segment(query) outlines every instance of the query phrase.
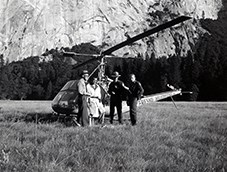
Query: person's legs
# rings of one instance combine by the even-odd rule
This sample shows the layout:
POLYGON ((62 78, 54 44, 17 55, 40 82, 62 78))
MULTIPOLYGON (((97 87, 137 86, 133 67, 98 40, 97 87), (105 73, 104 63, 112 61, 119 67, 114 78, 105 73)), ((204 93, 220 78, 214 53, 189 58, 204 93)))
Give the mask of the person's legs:
POLYGON ((98 106, 98 112, 99 114, 98 121, 101 125, 102 124, 104 123, 105 113, 105 109, 103 105, 101 104, 103 103, 99 103, 98 106))
POLYGON ((132 125, 136 125, 137 119, 137 99, 136 98, 132 98, 130 101, 130 115, 131 123, 132 125))
POLYGON ((117 106, 118 120, 121 125, 123 123, 122 116, 122 102, 123 101, 119 100, 117 102, 117 106))
POLYGON ((98 122, 101 124, 105 123, 104 122, 105 116, 105 112, 103 113, 101 113, 98 119, 98 122))
POLYGON ((88 107, 87 103, 86 98, 84 95, 82 98, 82 104, 81 109, 82 113, 81 118, 82 121, 81 122, 82 126, 88 126, 89 124, 88 111, 88 107))
POLYGON ((110 123, 112 124, 113 123, 114 113, 115 104, 113 100, 110 100, 110 123))

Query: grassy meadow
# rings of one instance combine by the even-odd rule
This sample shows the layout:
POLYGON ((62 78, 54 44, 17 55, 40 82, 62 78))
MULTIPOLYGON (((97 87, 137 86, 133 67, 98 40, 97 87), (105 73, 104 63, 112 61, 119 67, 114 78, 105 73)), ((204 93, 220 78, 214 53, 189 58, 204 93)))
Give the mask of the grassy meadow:
POLYGON ((60 123, 54 123, 38 124, 30 122, 16 121, 10 121, 7 115, 15 116, 19 115, 21 116, 26 115, 26 111, 6 111, 2 104, 0 112, 0 171, 31 172, 88 172, 92 171, 97 172, 127 171, 132 172, 139 172, 168 171, 172 172, 179 171, 192 172, 196 171, 201 172, 218 171, 223 172, 227 171, 227 103, 191 102, 176 102, 177 110, 171 102, 159 102, 143 105, 138 110, 138 125, 132 127, 129 122, 129 115, 124 113, 125 125, 118 125, 117 120, 113 126, 107 123, 105 127, 98 126, 92 127, 66 127, 60 123))

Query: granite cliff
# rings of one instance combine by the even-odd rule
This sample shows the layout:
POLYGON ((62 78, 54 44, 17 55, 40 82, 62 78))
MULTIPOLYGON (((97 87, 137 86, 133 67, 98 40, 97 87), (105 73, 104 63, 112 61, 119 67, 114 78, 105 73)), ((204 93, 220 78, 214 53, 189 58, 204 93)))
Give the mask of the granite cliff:
POLYGON ((221 0, 128 0, 1 0, 0 13, 0 54, 3 54, 4 59, 11 61, 19 60, 29 56, 40 55, 47 49, 66 47, 70 47, 76 44, 85 43, 89 42, 96 46, 105 49, 127 39, 128 36, 133 36, 140 33, 149 28, 153 27, 177 17, 181 15, 185 15, 193 17, 194 19, 178 25, 174 27, 158 33, 148 38, 138 41, 132 45, 128 46, 117 51, 113 54, 120 56, 135 56, 142 54, 154 52, 156 57, 167 56, 177 54, 185 56, 203 33, 208 32, 200 26, 199 19, 217 19, 220 10, 222 6, 221 0))

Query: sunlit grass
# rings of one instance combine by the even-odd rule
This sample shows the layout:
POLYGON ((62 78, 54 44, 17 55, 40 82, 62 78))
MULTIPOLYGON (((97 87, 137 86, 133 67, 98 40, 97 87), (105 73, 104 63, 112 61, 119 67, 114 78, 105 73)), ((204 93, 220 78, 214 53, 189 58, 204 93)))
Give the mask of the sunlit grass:
POLYGON ((52 109, 51 108, 51 101, 16 101, 10 100, 4 101, 6 100, 0 100, 0 115, 1 113, 1 112, 20 113, 34 113, 38 112, 47 113, 51 113, 52 109))
MULTIPOLYGON (((110 171, 190 171, 227 171, 227 103, 177 103, 178 110, 174 107, 172 103, 165 102, 161 102, 146 105, 139 109, 138 118, 138 125, 134 127, 130 126, 128 120, 124 121, 129 125, 118 125, 103 127, 89 127, 85 128, 75 127, 66 127, 60 123, 43 124, 39 124, 19 122, 15 123, 11 122, 0 122, 0 135, 1 139, 0 144, 0 171, 50 171, 54 172, 77 171, 99 171, 103 172, 110 171)), ((125 114, 123 118, 128 119, 128 114, 125 114)))

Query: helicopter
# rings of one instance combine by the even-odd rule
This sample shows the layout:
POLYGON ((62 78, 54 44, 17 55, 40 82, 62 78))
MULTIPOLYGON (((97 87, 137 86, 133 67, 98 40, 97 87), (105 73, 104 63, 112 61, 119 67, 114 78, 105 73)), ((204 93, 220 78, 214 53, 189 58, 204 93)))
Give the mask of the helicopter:
MULTIPOLYGON (((110 113, 109 112, 108 104, 109 104, 108 94, 107 92, 109 84, 112 80, 105 75, 106 58, 112 58, 116 57, 112 55, 113 52, 123 47, 131 44, 136 41, 170 27, 183 22, 187 20, 191 19, 191 17, 185 16, 181 16, 177 18, 163 24, 157 26, 133 37, 128 37, 128 39, 114 46, 107 49, 107 50, 103 51, 99 54, 84 54, 72 52, 66 52, 62 49, 64 57, 68 57, 83 56, 92 57, 92 58, 73 67, 73 69, 76 69, 87 64, 95 61, 99 62, 98 66, 93 70, 89 76, 90 78, 98 70, 98 83, 101 88, 102 96, 102 102, 106 108, 106 114, 110 113)), ((66 114, 66 116, 72 115, 76 115, 78 112, 78 107, 76 102, 77 96, 77 86, 78 80, 69 80, 63 87, 55 97, 52 102, 52 108, 58 115, 62 114, 66 114)), ((155 94, 142 97, 142 99, 138 101, 138 106, 142 106, 142 105, 147 103, 164 99, 170 97, 173 102, 175 107, 177 108, 172 97, 179 94, 183 94, 181 89, 175 89, 174 87, 167 84, 170 89, 170 91, 155 94)), ((124 113, 128 111, 128 107, 124 101, 122 107, 122 112, 124 113)))

